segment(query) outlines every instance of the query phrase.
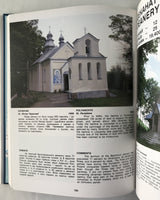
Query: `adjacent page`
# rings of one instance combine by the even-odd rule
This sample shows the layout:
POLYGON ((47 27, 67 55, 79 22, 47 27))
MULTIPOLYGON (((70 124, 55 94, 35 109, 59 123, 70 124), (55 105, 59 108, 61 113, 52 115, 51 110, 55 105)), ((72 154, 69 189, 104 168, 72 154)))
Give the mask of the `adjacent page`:
POLYGON ((9 183, 15 189, 36 192, 79 197, 108 197, 122 195, 133 191, 134 187, 135 142, 134 133, 133 78, 135 62, 135 33, 135 11, 120 9, 103 6, 83 6, 21 14, 14 14, 6 17, 7 27, 6 35, 8 43, 7 70, 7 106, 9 145, 9 183))
MULTIPOLYGON (((4 120, 3 127, 3 134, 4 132, 3 139, 3 165, 3 172, 2 183, 8 183, 8 142, 7 125, 8 124, 7 122, 8 118, 7 113, 7 104, 4 104, 3 109, 3 122, 4 120)), ((3 95, 3 102, 6 102, 7 98, 7 93, 4 91, 7 91, 7 81, 6 83, 7 77, 7 50, 8 52, 7 48, 8 44, 7 45, 8 40, 6 39, 7 27, 7 18, 8 14, 4 14, 3 19, 3 37, 4 35, 3 44, 3 56, 4 54, 3 60, 4 64, 3 79, 4 88, 3 95)))
POLYGON ((142 200, 151 200, 149 199, 160 200, 160 0, 154 0, 146 1, 142 0, 138 7, 138 16, 137 25, 138 29, 137 33, 138 53, 138 108, 137 147, 137 164, 136 189, 138 197, 142 200))

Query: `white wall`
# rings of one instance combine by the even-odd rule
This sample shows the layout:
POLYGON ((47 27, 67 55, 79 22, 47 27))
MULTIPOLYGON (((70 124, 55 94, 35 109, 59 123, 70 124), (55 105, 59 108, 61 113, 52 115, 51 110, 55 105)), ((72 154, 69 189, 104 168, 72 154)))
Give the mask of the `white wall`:
POLYGON ((107 85, 106 67, 105 63, 105 59, 102 60, 100 59, 97 60, 96 57, 94 60, 93 58, 91 59, 88 58, 86 62, 86 59, 79 59, 81 60, 76 59, 72 59, 72 61, 68 63, 70 67, 72 72, 71 74, 71 78, 69 82, 69 88, 70 92, 75 93, 80 92, 97 91, 104 90, 104 91, 108 90, 107 85), (99 62, 101 66, 101 79, 98 80, 97 77, 97 71, 96 67, 97 62, 99 62), (88 80, 87 63, 90 62, 91 64, 91 80, 88 80), (82 80, 79 80, 79 73, 78 69, 79 63, 81 63, 82 69, 82 80))

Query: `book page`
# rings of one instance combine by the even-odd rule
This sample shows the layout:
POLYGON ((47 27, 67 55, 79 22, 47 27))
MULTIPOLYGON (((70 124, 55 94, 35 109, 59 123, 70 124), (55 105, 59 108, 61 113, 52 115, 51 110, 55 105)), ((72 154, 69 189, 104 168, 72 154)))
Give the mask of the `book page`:
POLYGON ((9 126, 8 130, 9 138, 9 183, 14 189, 60 195, 80 197, 109 197, 121 195, 131 192, 134 188, 134 165, 135 155, 133 81, 133 76, 135 61, 133 48, 135 49, 134 35, 135 25, 135 11, 111 8, 103 6, 84 6, 30 13, 10 15, 8 19, 8 41, 7 97, 9 126))
POLYGON ((138 18, 137 22, 138 30, 137 34, 138 52, 138 114, 137 119, 138 123, 137 130, 137 162, 136 189, 138 197, 142 200, 147 200, 151 199, 158 200, 160 197, 160 59, 159 61, 160 55, 160 0, 156 0, 154 1, 141 1, 138 8, 138 18))

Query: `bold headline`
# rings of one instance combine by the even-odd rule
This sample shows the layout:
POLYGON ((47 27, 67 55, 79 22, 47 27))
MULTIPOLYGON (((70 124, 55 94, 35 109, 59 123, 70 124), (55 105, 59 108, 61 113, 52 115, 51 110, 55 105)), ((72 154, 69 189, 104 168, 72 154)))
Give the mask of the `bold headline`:
POLYGON ((140 27, 142 23, 146 21, 153 16, 160 12, 160 4, 157 4, 157 0, 151 0, 147 2, 143 5, 143 6, 138 13, 138 17, 137 22, 138 27, 140 27))

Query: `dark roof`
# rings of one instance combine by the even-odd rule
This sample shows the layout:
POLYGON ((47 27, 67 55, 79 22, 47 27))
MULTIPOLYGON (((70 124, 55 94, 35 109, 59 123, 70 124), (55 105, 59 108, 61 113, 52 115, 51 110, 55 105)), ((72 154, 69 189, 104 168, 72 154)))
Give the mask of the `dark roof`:
POLYGON ((65 62, 61 68, 64 68, 65 66, 68 62, 66 62, 66 64, 65 62))
POLYGON ((55 54, 57 53, 55 52, 57 52, 66 44, 67 44, 72 48, 74 47, 68 42, 65 43, 58 47, 56 46, 52 49, 47 52, 42 54, 33 64, 34 65, 38 63, 40 63, 50 58, 55 54))
POLYGON ((106 59, 106 57, 99 53, 99 56, 93 56, 89 57, 83 56, 79 56, 75 55, 69 58, 68 59, 68 60, 75 59, 106 59))
MULTIPOLYGON (((148 120, 151 119, 154 113, 155 112, 152 112, 146 116, 146 117, 144 118, 148 120)), ((159 115, 160 113, 160 103, 156 103, 154 109, 154 111, 156 107, 158 110, 159 115)))
POLYGON ((80 40, 85 37, 87 36, 85 35, 88 35, 94 39, 95 40, 99 41, 100 40, 96 38, 96 37, 89 33, 86 34, 80 38, 77 38, 73 43, 73 44, 79 40, 80 40))
POLYGON ((152 118, 153 112, 152 112, 146 116, 145 119, 148 120, 152 118))
POLYGON ((60 48, 61 47, 54 47, 54 48, 45 53, 42 54, 33 64, 33 65, 39 63, 40 63, 46 60, 54 55, 60 48))

